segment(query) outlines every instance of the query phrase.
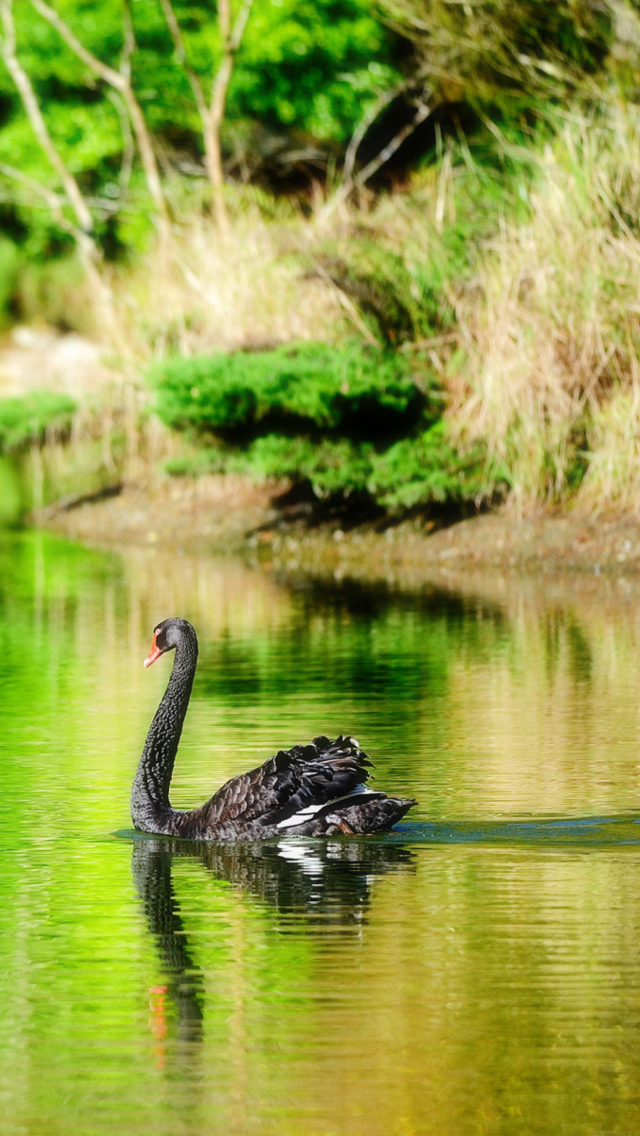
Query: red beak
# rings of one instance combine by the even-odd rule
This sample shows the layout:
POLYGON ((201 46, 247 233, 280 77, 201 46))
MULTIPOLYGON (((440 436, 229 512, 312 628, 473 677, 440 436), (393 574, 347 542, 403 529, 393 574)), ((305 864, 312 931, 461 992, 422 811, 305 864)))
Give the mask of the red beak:
POLYGON ((156 644, 156 636, 154 632, 151 648, 142 665, 147 668, 158 659, 163 652, 161 650, 156 644))

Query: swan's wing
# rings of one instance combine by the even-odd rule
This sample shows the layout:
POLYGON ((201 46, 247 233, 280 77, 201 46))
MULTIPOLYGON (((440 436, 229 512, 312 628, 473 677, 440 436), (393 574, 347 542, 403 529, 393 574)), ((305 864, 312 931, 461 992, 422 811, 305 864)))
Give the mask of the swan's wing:
POLYGON ((334 742, 321 735, 306 746, 295 746, 289 750, 279 752, 258 768, 232 779, 222 786, 204 807, 207 823, 211 826, 239 818, 243 823, 259 822, 265 825, 278 824, 309 805, 322 805, 351 794, 368 779, 371 762, 353 738, 340 736, 334 742))

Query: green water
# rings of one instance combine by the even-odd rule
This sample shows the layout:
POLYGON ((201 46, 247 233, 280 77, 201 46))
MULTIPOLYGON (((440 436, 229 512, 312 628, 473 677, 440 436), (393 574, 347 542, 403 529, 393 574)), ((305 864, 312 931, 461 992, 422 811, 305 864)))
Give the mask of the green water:
POLYGON ((388 588, 277 579, 239 565, 148 553, 104 554, 34 534, 0 537, 0 1133, 51 1136, 67 1133, 186 1136, 228 1133, 286 1136, 465 1136, 478 1133, 635 1135, 640 1129, 640 594, 630 586, 469 581, 462 592, 435 584, 403 593, 388 588), (154 623, 173 613, 189 617, 201 634, 200 664, 176 770, 174 804, 201 803, 223 779, 314 733, 353 732, 375 759, 379 786, 420 800, 398 833, 377 840, 283 841, 257 846, 194 845, 133 836, 127 814, 130 784, 147 727, 168 675, 168 660, 142 670, 154 623))

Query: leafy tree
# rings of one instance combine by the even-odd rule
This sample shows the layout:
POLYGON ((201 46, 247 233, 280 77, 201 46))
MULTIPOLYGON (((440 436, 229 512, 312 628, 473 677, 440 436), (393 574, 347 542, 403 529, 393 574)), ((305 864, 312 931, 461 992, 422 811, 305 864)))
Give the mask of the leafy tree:
MULTIPOLYGON (((209 4, 177 2, 173 8, 184 51, 181 59, 160 0, 134 0, 131 9, 134 44, 128 44, 121 0, 59 0, 54 11, 103 69, 102 74, 84 62, 44 17, 46 5, 35 0, 39 15, 27 0, 15 0, 17 56, 33 87, 53 143, 95 212, 96 232, 108 250, 141 240, 148 225, 148 184, 136 163, 131 172, 131 100, 125 86, 104 81, 108 68, 116 75, 130 69, 130 92, 141 110, 165 169, 200 171, 205 149, 201 120, 189 74, 206 90, 224 58, 217 16, 209 4)), ((242 164, 255 168, 255 152, 274 149, 259 142, 265 131, 291 138, 297 148, 304 138, 325 148, 345 143, 364 108, 394 76, 394 39, 372 15, 366 0, 256 0, 229 84, 222 135, 223 154, 234 163, 244 149, 242 164)), ((8 71, 0 67, 0 162, 45 185, 51 181, 50 161, 34 142, 33 131, 8 71)), ((32 252, 56 250, 48 205, 25 185, 5 180, 4 196, 12 205, 0 218, 4 231, 32 252)))

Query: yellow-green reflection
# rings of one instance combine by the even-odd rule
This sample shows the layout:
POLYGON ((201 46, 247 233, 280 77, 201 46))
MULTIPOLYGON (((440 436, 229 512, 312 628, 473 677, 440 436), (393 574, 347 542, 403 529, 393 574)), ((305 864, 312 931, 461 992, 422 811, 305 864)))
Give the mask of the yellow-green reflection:
POLYGON ((638 870, 638 638, 640 599, 630 590, 493 583, 392 593, 387 589, 277 581, 238 565, 154 554, 104 555, 36 535, 0 540, 0 1111, 3 1133, 310 1134, 606 1134, 626 1136, 639 1130, 638 1075, 640 880, 638 870), (227 776, 312 733, 352 730, 375 758, 380 785, 420 798, 402 833, 381 841, 280 842, 256 847, 193 846, 127 835, 129 787, 144 735, 167 675, 166 659, 147 674, 141 666, 155 621, 173 613, 189 617, 201 633, 201 661, 176 773, 175 803, 199 803, 227 776))

